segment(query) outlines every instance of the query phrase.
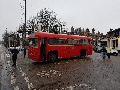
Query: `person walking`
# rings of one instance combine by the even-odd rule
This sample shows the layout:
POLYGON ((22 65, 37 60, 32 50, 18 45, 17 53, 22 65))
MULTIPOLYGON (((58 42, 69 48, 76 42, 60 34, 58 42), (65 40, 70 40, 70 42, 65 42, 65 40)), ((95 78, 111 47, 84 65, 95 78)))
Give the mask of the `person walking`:
POLYGON ((110 57, 111 49, 109 48, 108 47, 107 52, 108 59, 110 59, 110 57))
POLYGON ((14 49, 11 50, 12 56, 13 65, 11 66, 16 66, 17 55, 19 52, 16 48, 15 46, 14 49))
POLYGON ((107 50, 106 49, 104 45, 101 50, 102 54, 102 58, 105 59, 106 57, 107 50))

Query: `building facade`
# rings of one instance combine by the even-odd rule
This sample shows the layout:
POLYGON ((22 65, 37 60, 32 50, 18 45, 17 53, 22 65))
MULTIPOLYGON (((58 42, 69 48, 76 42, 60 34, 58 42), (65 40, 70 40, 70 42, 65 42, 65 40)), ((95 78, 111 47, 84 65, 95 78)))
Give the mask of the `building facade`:
POLYGON ((110 31, 108 33, 107 31, 106 38, 100 40, 102 44, 103 42, 105 45, 106 46, 109 48, 114 48, 119 51, 120 51, 120 28, 118 29, 114 29, 116 30, 110 29, 110 31))

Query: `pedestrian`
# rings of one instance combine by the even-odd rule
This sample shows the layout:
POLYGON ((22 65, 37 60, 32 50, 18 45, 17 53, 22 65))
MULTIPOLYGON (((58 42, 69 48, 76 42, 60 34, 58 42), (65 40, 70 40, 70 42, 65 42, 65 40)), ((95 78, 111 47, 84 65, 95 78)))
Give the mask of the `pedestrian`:
POLYGON ((102 54, 102 58, 105 59, 106 57, 107 50, 106 49, 104 45, 101 50, 102 54))
POLYGON ((26 55, 26 47, 24 47, 24 59, 26 55))
POLYGON ((16 48, 15 46, 11 51, 12 55, 12 56, 13 65, 11 66, 16 66, 17 55, 19 52, 16 48))
POLYGON ((110 59, 111 49, 109 48, 108 47, 107 52, 108 59, 110 59))

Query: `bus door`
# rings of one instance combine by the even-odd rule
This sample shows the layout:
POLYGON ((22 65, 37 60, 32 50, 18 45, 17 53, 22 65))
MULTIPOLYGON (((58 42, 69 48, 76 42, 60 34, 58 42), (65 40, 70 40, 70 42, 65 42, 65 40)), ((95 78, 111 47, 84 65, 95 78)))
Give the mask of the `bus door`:
POLYGON ((46 58, 46 38, 42 38, 40 41, 40 58, 41 62, 45 62, 46 58))

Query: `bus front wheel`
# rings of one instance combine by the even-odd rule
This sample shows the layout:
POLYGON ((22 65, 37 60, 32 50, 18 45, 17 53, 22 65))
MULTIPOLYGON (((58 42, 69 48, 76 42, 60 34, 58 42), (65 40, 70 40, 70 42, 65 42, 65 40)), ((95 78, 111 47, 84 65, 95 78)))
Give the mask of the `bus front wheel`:
POLYGON ((58 58, 56 53, 49 53, 48 56, 48 62, 53 62, 57 61, 58 58))

